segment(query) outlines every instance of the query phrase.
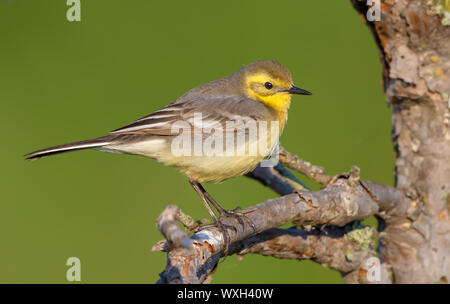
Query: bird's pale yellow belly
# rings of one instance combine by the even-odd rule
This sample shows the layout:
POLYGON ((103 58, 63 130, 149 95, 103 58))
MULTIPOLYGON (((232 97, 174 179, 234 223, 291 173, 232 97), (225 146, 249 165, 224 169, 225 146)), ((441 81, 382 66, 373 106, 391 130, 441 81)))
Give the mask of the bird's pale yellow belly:
POLYGON ((177 167, 179 171, 186 175, 190 178, 199 182, 219 183, 227 179, 243 175, 254 169, 265 157, 271 153, 276 142, 265 149, 256 149, 257 142, 249 144, 247 141, 245 153, 237 153, 231 156, 227 156, 224 152, 222 155, 214 155, 208 156, 204 155, 198 156, 175 156, 169 153, 164 153, 157 157, 156 157, 158 161, 168 165, 177 167), (257 153, 252 153, 249 151, 257 151, 257 153), (254 149, 248 148, 253 145, 254 149))
POLYGON ((177 159, 172 159, 169 161, 162 160, 162 162, 168 165, 176 166, 179 170, 181 172, 190 178, 199 182, 204 182, 219 183, 227 179, 243 175, 254 169, 263 158, 259 156, 221 156, 217 157, 199 156, 195 157, 185 157, 177 159))

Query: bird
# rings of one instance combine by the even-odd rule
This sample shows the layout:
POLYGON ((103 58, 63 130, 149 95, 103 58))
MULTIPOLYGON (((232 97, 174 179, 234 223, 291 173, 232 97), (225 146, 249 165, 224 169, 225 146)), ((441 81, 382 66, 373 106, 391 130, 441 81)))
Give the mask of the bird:
POLYGON ((259 60, 241 68, 230 75, 198 86, 193 88, 171 103, 159 110, 101 137, 59 145, 25 154, 26 159, 35 159, 67 152, 89 149, 115 153, 138 155, 155 159, 162 164, 175 167, 188 178, 190 184, 199 196, 213 220, 223 230, 221 223, 223 217, 239 214, 233 210, 227 210, 221 207, 205 189, 202 183, 220 183, 228 179, 244 175, 256 168, 259 163, 273 152, 286 125, 292 95, 313 95, 311 93, 294 85, 291 73, 283 65, 273 60, 259 60), (254 127, 259 128, 259 132, 253 132, 254 127), (265 145, 260 143, 265 136, 265 145), (268 124, 275 127, 269 129, 268 124), (218 217, 212 208, 218 212, 218 217))

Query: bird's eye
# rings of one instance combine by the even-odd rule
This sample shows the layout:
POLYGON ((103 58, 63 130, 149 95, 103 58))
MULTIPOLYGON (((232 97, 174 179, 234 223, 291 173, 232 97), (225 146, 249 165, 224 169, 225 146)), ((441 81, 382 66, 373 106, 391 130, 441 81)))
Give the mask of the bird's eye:
POLYGON ((264 85, 266 89, 270 90, 273 86, 271 82, 266 82, 264 85))

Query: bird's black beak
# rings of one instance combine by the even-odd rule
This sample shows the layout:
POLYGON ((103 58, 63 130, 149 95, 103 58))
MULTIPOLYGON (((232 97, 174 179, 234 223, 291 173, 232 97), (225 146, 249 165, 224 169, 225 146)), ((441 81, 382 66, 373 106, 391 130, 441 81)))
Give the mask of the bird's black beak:
POLYGON ((292 87, 284 91, 290 94, 305 95, 312 95, 312 93, 303 89, 293 86, 292 87))

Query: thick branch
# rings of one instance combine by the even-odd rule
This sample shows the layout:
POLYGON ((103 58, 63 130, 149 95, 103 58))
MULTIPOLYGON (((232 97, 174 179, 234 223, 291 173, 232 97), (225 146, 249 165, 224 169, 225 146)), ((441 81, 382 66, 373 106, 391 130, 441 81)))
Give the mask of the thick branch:
MULTIPOLYGON (((344 277, 347 283, 372 283, 367 278, 368 265, 365 263, 372 257, 376 257, 376 253, 374 249, 374 241, 376 234, 375 229, 368 227, 349 227, 348 225, 344 227, 328 226, 326 227, 322 226, 314 227, 308 230, 295 228, 283 229, 276 228, 267 230, 260 234, 248 238, 234 244, 231 251, 240 255, 252 253, 283 259, 295 259, 299 260, 310 259, 330 268, 339 271, 344 277)), ((381 279, 378 283, 390 283, 386 269, 383 269, 381 279)))
POLYGON ((394 197, 384 201, 388 210, 382 214, 385 223, 380 241, 380 253, 383 260, 392 266, 394 281, 400 283, 425 283, 448 282, 450 278, 450 264, 447 259, 450 248, 449 192, 450 186, 450 109, 449 104, 450 80, 450 11, 446 1, 432 0, 428 1, 416 0, 381 1, 378 21, 372 23, 367 16, 368 9, 366 0, 351 0, 353 5, 370 29, 379 48, 383 69, 384 86, 388 102, 393 108, 393 127, 392 136, 395 148, 395 176, 396 186, 410 198, 412 204, 406 204, 394 197), (406 217, 401 216, 404 212, 408 213, 406 217))
MULTIPOLYGON (((351 178, 351 175, 343 175, 337 178, 325 188, 317 192, 299 191, 276 199, 272 199, 243 211, 248 221, 232 217, 225 218, 222 222, 226 227, 232 244, 238 242, 267 230, 292 222, 298 225, 321 224, 343 226, 351 222, 364 219, 379 212, 378 202, 373 198, 383 198, 386 194, 372 194, 360 183, 351 178)), ((191 237, 192 245, 189 250, 182 247, 176 247, 169 251, 166 270, 161 275, 160 283, 202 283, 214 269, 219 259, 223 256, 224 240, 222 233, 218 228, 211 226, 196 233, 191 237)), ((375 188, 380 191, 383 187, 375 188)))

